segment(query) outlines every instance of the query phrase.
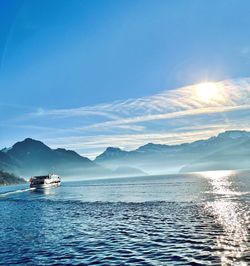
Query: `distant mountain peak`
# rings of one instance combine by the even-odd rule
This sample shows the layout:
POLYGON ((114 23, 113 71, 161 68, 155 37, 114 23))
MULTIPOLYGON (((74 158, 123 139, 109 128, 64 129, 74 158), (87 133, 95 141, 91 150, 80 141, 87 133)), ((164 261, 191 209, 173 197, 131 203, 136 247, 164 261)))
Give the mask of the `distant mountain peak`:
POLYGON ((136 151, 139 152, 159 152, 157 151, 162 150, 162 148, 166 148, 171 146, 164 144, 160 144, 148 143, 144 145, 139 147, 136 151))
POLYGON ((27 144, 30 143, 28 144, 33 143, 39 143, 45 145, 44 143, 38 140, 37 140, 30 138, 26 138, 22 141, 20 141, 14 144, 15 145, 19 143, 20 145, 20 143, 25 144, 27 144))
POLYGON ((32 142, 37 140, 27 137, 29 138, 26 138, 22 141, 25 142, 32 142))
POLYGON ((22 141, 16 143, 10 148, 8 152, 11 152, 16 149, 24 149, 39 148, 43 149, 50 150, 50 148, 42 142, 31 138, 27 138, 22 141))
POLYGON ((105 151, 106 152, 123 152, 123 150, 121 148, 117 147, 107 147, 105 151))
POLYGON ((42 142, 42 141, 30 138, 27 138, 22 141, 18 143, 31 144, 33 144, 46 146, 49 147, 42 142))
POLYGON ((107 158, 111 159, 109 158, 114 158, 118 157, 120 158, 122 156, 126 155, 128 152, 121 149, 117 147, 108 147, 103 153, 96 157, 97 162, 98 160, 102 160, 107 158))
POLYGON ((244 130, 230 130, 223 132, 218 135, 217 137, 220 138, 227 138, 236 139, 245 137, 250 138, 250 132, 248 132, 244 130))

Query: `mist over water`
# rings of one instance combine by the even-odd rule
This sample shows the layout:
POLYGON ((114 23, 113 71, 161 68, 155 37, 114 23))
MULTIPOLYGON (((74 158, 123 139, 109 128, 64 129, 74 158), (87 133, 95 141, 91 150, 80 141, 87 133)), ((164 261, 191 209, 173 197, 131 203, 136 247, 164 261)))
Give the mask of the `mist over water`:
POLYGON ((19 263, 25 265, 67 264, 76 265, 250 265, 250 239, 249 235, 250 221, 250 172, 217 171, 192 174, 154 176, 65 182, 58 188, 38 192, 27 190, 27 186, 9 187, 0 187, 0 234, 1 242, 0 265, 19 263))

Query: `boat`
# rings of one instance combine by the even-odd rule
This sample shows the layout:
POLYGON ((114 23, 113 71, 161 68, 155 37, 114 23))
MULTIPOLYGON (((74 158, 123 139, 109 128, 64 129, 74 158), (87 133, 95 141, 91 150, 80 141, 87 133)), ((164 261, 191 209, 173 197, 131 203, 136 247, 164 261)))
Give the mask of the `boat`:
POLYGON ((30 181, 30 188, 43 189, 47 188, 56 187, 60 186, 61 182, 61 178, 57 175, 53 174, 48 174, 50 175, 39 176, 35 176, 31 177, 29 181, 30 181))

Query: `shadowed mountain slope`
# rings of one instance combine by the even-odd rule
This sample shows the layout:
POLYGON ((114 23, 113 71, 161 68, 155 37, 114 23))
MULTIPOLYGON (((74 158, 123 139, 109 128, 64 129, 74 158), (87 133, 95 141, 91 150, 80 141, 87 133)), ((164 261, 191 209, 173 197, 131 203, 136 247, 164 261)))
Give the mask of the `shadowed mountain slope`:
POLYGON ((106 173, 107 170, 100 166, 96 164, 87 158, 81 156, 75 152, 70 150, 62 149, 52 149, 40 141, 35 140, 28 138, 23 141, 18 142, 5 152, 6 156, 13 159, 18 162, 18 169, 13 171, 21 175, 25 175, 44 174, 54 172, 59 174, 70 175, 84 175, 82 176, 100 174, 106 173))

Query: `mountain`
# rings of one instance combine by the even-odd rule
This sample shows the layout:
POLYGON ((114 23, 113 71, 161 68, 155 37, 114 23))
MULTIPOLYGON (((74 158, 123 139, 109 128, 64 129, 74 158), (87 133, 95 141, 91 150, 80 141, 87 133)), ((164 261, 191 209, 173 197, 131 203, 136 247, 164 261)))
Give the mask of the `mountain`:
POLYGON ((129 152, 121 150, 120 148, 112 147, 108 147, 105 151, 105 152, 96 157, 96 162, 101 162, 107 160, 116 160, 117 158, 121 159, 125 157, 129 154, 129 152))
MULTIPOLYGON (((8 149, 1 153, 5 154, 6 158, 11 160, 17 162, 18 167, 15 168, 13 172, 22 176, 26 176, 44 174, 54 172, 59 174, 68 175, 76 175, 91 176, 106 173, 107 170, 88 159, 88 158, 80 156, 80 155, 73 151, 64 149, 52 149, 40 141, 35 140, 28 138, 23 141, 18 142, 8 149)), ((6 167, 3 169, 9 170, 13 170, 6 167)))
POLYGON ((149 143, 131 151, 125 151, 119 148, 109 147, 93 161, 80 155, 73 151, 60 148, 56 149, 52 149, 40 141, 28 138, 15 144, 10 148, 5 148, 0 151, 0 170, 2 170, 26 177, 54 172, 61 175, 85 177, 100 176, 126 176, 152 174, 160 174, 197 171, 240 169, 249 169, 250 165, 250 132, 233 130, 221 133, 217 136, 212 137, 208 139, 196 141, 191 143, 185 143, 177 145, 170 145, 149 143))
POLYGON ((0 186, 7 185, 12 185, 25 183, 28 182, 24 179, 8 173, 3 171, 0 171, 0 186))
POLYGON ((16 161, 11 157, 3 151, 0 151, 0 170, 7 170, 7 169, 11 171, 16 171, 14 170, 18 168, 18 164, 17 161, 16 161))
POLYGON ((105 152, 98 156, 95 161, 102 165, 110 168, 114 167, 127 166, 138 168, 151 174, 162 174, 172 172, 184 171, 186 172, 199 170, 232 169, 242 169, 250 166, 250 132, 233 130, 221 133, 217 136, 205 140, 201 140, 190 143, 186 143, 178 145, 166 145, 149 143, 132 151, 124 151, 117 148, 109 148, 105 150, 105 152))
POLYGON ((208 171, 219 170, 250 169, 250 136, 248 132, 242 132, 242 134, 239 132, 229 132, 224 134, 219 134, 221 135, 217 136, 224 140, 227 139, 231 139, 231 144, 223 149, 218 150, 191 163, 182 168, 180 172, 208 171))

